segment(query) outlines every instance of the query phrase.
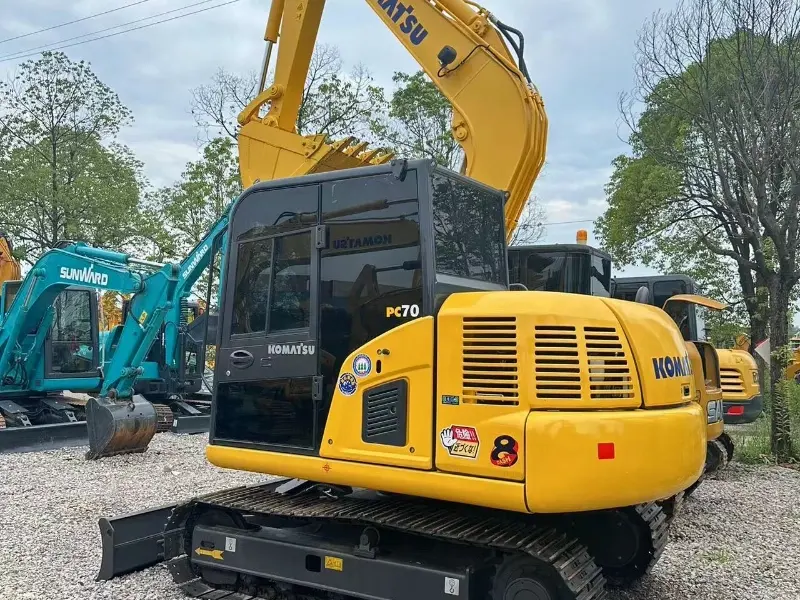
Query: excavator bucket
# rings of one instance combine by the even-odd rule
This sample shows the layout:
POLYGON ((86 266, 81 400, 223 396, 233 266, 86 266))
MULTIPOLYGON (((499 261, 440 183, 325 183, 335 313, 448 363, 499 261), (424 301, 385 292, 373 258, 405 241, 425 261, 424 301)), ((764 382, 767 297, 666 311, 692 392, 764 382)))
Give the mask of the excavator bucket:
POLYGON ((86 454, 87 460, 129 453, 140 453, 146 451, 150 441, 156 433, 159 419, 156 407, 141 396, 135 395, 128 401, 113 401, 106 398, 91 398, 86 407, 86 417, 90 450, 86 454))

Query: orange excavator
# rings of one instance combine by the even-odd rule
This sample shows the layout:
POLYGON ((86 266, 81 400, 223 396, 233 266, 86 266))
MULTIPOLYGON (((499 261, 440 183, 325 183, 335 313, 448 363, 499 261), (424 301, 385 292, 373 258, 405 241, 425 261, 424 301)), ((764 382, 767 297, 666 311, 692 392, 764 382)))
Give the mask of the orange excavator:
POLYGON ((21 267, 19 261, 13 256, 13 246, 11 240, 5 232, 0 231, 0 284, 9 281, 21 279, 21 267))
MULTIPOLYGON (((9 281, 17 281, 21 279, 21 266, 19 262, 13 255, 13 245, 8 235, 4 232, 0 231, 0 286, 9 281)), ((6 420, 0 412, 0 428, 6 428, 6 420)))

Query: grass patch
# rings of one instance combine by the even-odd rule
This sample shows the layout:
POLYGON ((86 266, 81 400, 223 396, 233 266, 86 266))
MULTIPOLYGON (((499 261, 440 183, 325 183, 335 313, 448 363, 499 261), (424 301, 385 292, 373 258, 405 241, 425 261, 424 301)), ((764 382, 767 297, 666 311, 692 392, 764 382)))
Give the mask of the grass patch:
MULTIPOLYGON (((769 390, 764 390, 764 412, 758 420, 751 424, 726 428, 733 439, 736 446, 735 459, 746 464, 762 464, 775 462, 771 452, 771 400, 769 390)), ((800 456, 800 385, 792 382, 787 384, 788 399, 794 452, 796 456, 800 456)))
POLYGON ((731 562, 733 558, 732 554, 725 548, 714 548, 703 552, 702 557, 704 560, 718 564, 727 564, 731 562))

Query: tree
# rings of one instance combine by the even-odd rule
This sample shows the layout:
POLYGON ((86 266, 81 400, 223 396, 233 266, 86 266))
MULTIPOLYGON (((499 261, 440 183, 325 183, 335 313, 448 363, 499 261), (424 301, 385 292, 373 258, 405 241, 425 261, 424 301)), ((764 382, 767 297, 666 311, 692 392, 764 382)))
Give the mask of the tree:
POLYGON ((32 261, 59 242, 69 238, 121 250, 133 248, 141 237, 140 189, 143 184, 140 165, 129 149, 114 141, 120 129, 132 122, 132 115, 112 90, 98 79, 86 62, 72 62, 62 53, 45 52, 39 59, 24 62, 10 81, 0 83, 0 227, 8 232, 25 260, 32 261))
MULTIPOLYGON (((205 146, 201 160, 188 163, 179 181, 172 185, 158 190, 149 196, 148 203, 164 228, 166 235, 161 238, 159 248, 161 260, 183 260, 203 238, 241 192, 242 188, 232 140, 228 137, 218 137, 205 146)), ((206 279, 198 280, 197 289, 203 300, 207 290, 206 279)), ((211 293, 216 292, 216 283, 211 293)), ((215 275, 219 273, 217 264, 215 275)))
MULTIPOLYGON (((644 110, 637 117, 622 108, 631 129, 632 156, 617 157, 607 191, 610 207, 597 226, 597 234, 621 263, 633 263, 638 252, 647 261, 658 255, 694 262, 693 256, 712 257, 737 273, 743 299, 754 327, 768 323, 772 348, 785 347, 788 337, 788 313, 793 290, 800 279, 799 249, 800 166, 798 106, 800 99, 800 6, 787 0, 684 0, 671 13, 655 15, 642 31, 636 47, 636 93, 627 100, 643 102, 644 110)), ((781 461, 793 455, 787 400, 779 383, 783 370, 782 361, 772 360, 770 375, 772 398, 772 450, 781 461)))
MULTIPOLYGON (((432 158, 439 164, 455 171, 461 171, 464 155, 463 150, 453 136, 451 126, 453 114, 452 106, 423 70, 412 74, 396 72, 393 77, 395 88, 385 110, 376 110, 371 128, 380 145, 392 148, 398 155, 419 158, 432 158)), ((511 245, 532 244, 538 241, 544 233, 542 207, 532 196, 527 203, 511 241, 511 245)))
MULTIPOLYGON (((316 47, 311 62, 297 120, 297 132, 303 135, 324 133, 333 138, 348 135, 362 138, 368 135, 373 107, 383 105, 383 89, 373 84, 369 71, 363 65, 356 65, 347 75, 343 71, 343 64, 337 47, 322 44, 316 47)), ((236 140, 239 128, 236 115, 258 94, 259 74, 254 71, 244 75, 233 74, 220 69, 215 75, 210 84, 202 85, 193 90, 192 110, 196 123, 208 139, 224 135, 236 140)))

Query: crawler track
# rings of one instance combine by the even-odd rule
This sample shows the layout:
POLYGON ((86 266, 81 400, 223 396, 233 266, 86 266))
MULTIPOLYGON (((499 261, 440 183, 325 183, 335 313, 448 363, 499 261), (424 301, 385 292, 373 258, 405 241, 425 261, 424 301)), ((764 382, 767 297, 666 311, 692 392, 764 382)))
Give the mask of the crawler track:
MULTIPOLYGON (((219 511, 233 515, 233 520, 246 527, 241 515, 254 515, 265 518, 279 517, 296 522, 334 522, 401 532, 419 537, 421 545, 428 539, 455 545, 467 545, 514 555, 528 555, 559 580, 562 600, 606 600, 605 578, 585 546, 572 536, 556 526, 558 520, 404 497, 383 497, 368 499, 346 496, 335 499, 321 497, 319 492, 304 492, 300 494, 276 493, 274 484, 227 490, 200 497, 174 509, 164 531, 164 558, 169 561, 173 577, 187 596, 196 598, 235 600, 277 597, 257 589, 228 589, 201 580, 199 571, 187 560, 191 553, 191 531, 196 520, 207 511, 219 511)), ((293 599, 308 598, 305 590, 298 595, 285 596, 293 599)))

